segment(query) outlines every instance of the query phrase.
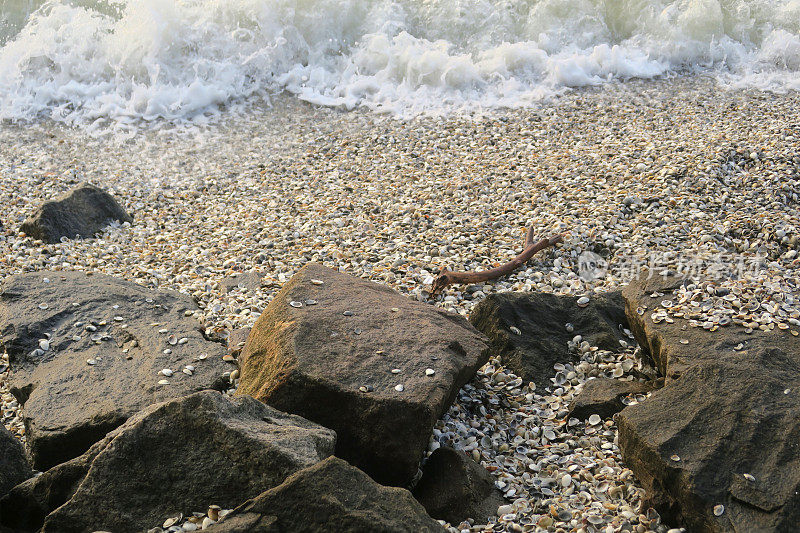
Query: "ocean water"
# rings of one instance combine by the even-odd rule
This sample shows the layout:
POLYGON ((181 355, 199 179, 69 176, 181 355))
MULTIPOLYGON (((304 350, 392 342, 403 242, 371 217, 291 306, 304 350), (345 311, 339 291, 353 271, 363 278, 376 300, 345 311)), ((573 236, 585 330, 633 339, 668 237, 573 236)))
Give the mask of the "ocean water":
POLYGON ((724 87, 751 87, 777 93, 800 89, 800 0, 73 0, 0 0, 0 119, 13 121, 51 119, 98 132, 177 124, 203 124, 284 90, 312 103, 351 109, 360 107, 401 117, 529 106, 573 88, 628 79, 710 72, 724 87))

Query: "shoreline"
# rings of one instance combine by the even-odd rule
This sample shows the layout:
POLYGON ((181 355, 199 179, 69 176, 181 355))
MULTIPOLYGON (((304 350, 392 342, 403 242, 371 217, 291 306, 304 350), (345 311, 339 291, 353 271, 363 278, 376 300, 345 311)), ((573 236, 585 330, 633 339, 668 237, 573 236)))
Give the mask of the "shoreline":
MULTIPOLYGON (((401 121, 364 112, 318 108, 283 95, 248 117, 230 118, 207 133, 193 136, 147 133, 127 143, 94 138, 57 125, 0 126, 0 258, 0 277, 42 268, 102 272, 152 287, 189 293, 199 303, 205 324, 230 331, 251 326, 282 285, 304 264, 312 260, 389 286, 408 296, 425 300, 433 277, 443 268, 458 270, 488 269, 520 253, 526 228, 534 226, 537 238, 567 230, 564 245, 538 253, 526 266, 506 278, 476 285, 449 287, 434 305, 465 315, 488 293, 511 291, 540 291, 579 296, 619 289, 635 269, 630 265, 697 272, 697 298, 704 302, 709 288, 728 291, 742 299, 800 310, 800 202, 796 191, 800 189, 800 95, 721 90, 710 79, 694 77, 620 83, 573 91, 533 109, 503 111, 480 117, 419 118, 401 121), (19 224, 43 201, 59 195, 85 179, 111 192, 134 217, 134 224, 108 228, 100 238, 42 246, 18 235, 19 224), (227 277, 255 270, 263 277, 259 288, 223 287, 227 277), (588 281, 580 276, 580 262, 587 252, 609 262, 588 281)), ((0 380, 5 425, 19 431, 18 413, 0 380)), ((703 308, 703 325, 726 309, 703 308)), ((576 390, 552 401, 563 404, 576 390)), ((632 361, 632 350, 617 355, 632 361)))

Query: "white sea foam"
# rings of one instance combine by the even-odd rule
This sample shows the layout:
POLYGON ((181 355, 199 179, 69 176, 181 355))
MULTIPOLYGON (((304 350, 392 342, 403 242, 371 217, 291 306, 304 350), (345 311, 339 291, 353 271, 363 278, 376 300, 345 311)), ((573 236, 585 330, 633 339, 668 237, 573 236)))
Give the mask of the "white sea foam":
POLYGON ((710 71, 724 84, 779 91, 800 89, 800 0, 103 0, 48 1, 0 0, 0 119, 22 120, 46 117, 100 131, 173 123, 202 123, 258 97, 286 90, 309 102, 352 109, 359 106, 403 116, 485 108, 526 106, 572 87, 602 84, 614 79, 650 78, 672 72, 710 71))

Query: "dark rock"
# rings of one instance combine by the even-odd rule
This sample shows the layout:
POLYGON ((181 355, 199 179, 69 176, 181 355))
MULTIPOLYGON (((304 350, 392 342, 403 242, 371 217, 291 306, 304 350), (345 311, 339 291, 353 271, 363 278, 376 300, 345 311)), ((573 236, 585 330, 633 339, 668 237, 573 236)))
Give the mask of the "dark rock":
POLYGON ((0 425, 0 496, 4 495, 16 485, 33 476, 33 472, 25 455, 24 449, 20 441, 9 431, 4 426, 0 425))
POLYGON ((198 309, 189 297, 181 294, 151 291, 139 285, 103 275, 88 276, 78 272, 39 272, 14 276, 6 280, 0 294, 0 342, 8 352, 12 372, 9 381, 11 391, 24 407, 23 419, 26 426, 28 449, 35 468, 42 471, 81 454, 108 432, 123 423, 127 418, 148 405, 208 388, 222 389, 227 385, 222 373, 233 368, 222 361, 225 346, 204 340, 198 320, 184 314, 198 309), (168 334, 189 340, 184 344, 168 345, 168 334), (94 325, 96 332, 85 331, 85 326, 75 327, 76 321, 94 325), (49 333, 49 350, 42 352, 39 344, 49 333), (180 372, 185 365, 196 366, 192 376, 180 372), (167 378, 158 373, 165 368, 175 370, 174 376, 167 378), (90 335, 105 335, 108 340, 92 341, 90 335), (170 385, 158 385, 160 379, 169 379, 170 385), (158 333, 161 328, 169 329, 169 334, 158 333), (207 359, 199 361, 200 354, 207 354, 207 359), (86 363, 89 359, 97 361, 93 366, 86 363))
POLYGON ((77 236, 84 237, 92 237, 112 221, 129 222, 134 221, 110 194, 95 186, 88 184, 82 184, 56 200, 46 202, 21 226, 21 231, 34 238, 51 243, 59 242, 62 237, 73 238, 77 236))
POLYGON ((282 410, 295 413, 337 431, 337 455, 362 469, 379 482, 395 485, 408 484, 415 475, 435 422, 448 408, 458 390, 488 358, 487 346, 482 337, 466 320, 422 303, 410 300, 386 287, 331 270, 316 264, 308 264, 289 281, 262 314, 252 331, 240 358, 241 378, 238 394, 249 394, 282 410), (318 303, 295 308, 289 304, 309 301, 318 303), (436 371, 434 375, 426 376, 427 367, 436 371), (323 285, 314 285, 311 280, 323 280, 323 285), (394 390, 399 383, 404 385, 404 391, 394 390), (402 370, 399 374, 390 373, 395 368, 402 370))
POLYGON ((228 292, 236 288, 241 288, 250 291, 258 290, 261 286, 262 273, 252 271, 250 272, 241 273, 234 276, 225 278, 221 284, 225 292, 228 292))
POLYGON ((230 332, 227 340, 228 350, 231 354, 237 357, 239 356, 246 343, 248 337, 252 329, 253 328, 245 327, 236 329, 230 332))
POLYGON ((621 399, 631 394, 645 394, 657 388, 656 383, 644 381, 624 381, 606 378, 590 380, 584 384, 582 390, 572 401, 569 408, 569 416, 582 420, 586 419, 593 414, 597 414, 605 419, 611 417, 625 407, 621 399))
MULTIPOLYGON (((46 515, 42 532, 66 533, 104 530, 124 533, 145 530, 161 524, 166 517, 206 508, 211 504, 233 507, 281 483, 290 475, 333 454, 335 433, 296 416, 282 413, 248 397, 229 400, 217 391, 204 391, 179 399, 150 406, 110 433, 82 456, 59 466, 16 488, 0 502, 4 523, 19 527, 7 514, 13 508, 46 515)), ((19 522, 31 521, 27 516, 20 516, 19 522)))
POLYGON ((433 452, 424 465, 422 477, 414 489, 414 495, 432 517, 457 525, 468 518, 474 519, 477 524, 484 524, 488 518, 496 516, 498 507, 506 503, 503 496, 495 486, 493 477, 485 468, 468 457, 462 452, 449 448, 439 448, 433 452))
POLYGON ((627 407, 617 415, 620 448, 624 459, 648 492, 648 503, 659 510, 667 523, 682 524, 692 531, 793 531, 800 522, 800 358, 800 340, 779 329, 769 332, 757 330, 750 335, 740 326, 723 327, 714 332, 691 326, 686 319, 675 319, 674 323, 653 323, 650 315, 682 280, 655 277, 633 282, 624 291, 631 327, 641 345, 647 348, 657 367, 666 375, 665 386, 643 403, 627 407), (718 517, 712 513, 715 505, 725 505, 724 513, 718 517), (646 313, 638 314, 637 308, 648 306, 646 313), (745 478, 744 473, 753 476, 754 482, 745 478))
POLYGON ((618 351, 624 336, 619 328, 620 324, 627 326, 622 298, 620 292, 615 292, 593 297, 586 308, 577 307, 577 297, 536 293, 506 293, 492 294, 479 303, 470 315, 470 322, 491 339, 493 353, 499 353, 504 363, 513 371, 527 381, 533 381, 540 391, 549 386, 554 364, 577 361, 577 355, 570 352, 567 343, 580 334, 586 342, 605 350, 618 351), (569 322, 575 328, 570 333, 565 326, 569 322), (521 331, 519 335, 512 332, 511 326, 521 331))
POLYGON ((330 457, 322 462, 293 474, 282 484, 245 503, 208 530, 214 533, 301 533, 324 532, 377 533, 426 532, 437 533, 442 531, 441 525, 428 516, 422 507, 406 489, 380 486, 361 471, 336 457, 330 457))

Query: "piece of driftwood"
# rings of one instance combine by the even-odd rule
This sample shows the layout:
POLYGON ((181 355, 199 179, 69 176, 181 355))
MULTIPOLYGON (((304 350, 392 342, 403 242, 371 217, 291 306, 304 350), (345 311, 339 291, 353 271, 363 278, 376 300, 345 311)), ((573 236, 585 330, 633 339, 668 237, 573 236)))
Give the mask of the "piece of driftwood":
POLYGON ((444 270, 436 277, 432 285, 431 294, 436 295, 450 285, 458 283, 474 283, 492 280, 511 273, 524 264, 537 252, 563 241, 563 234, 559 234, 552 237, 543 239, 537 242, 533 242, 533 226, 526 233, 524 250, 512 260, 498 267, 480 272, 456 272, 444 270))

